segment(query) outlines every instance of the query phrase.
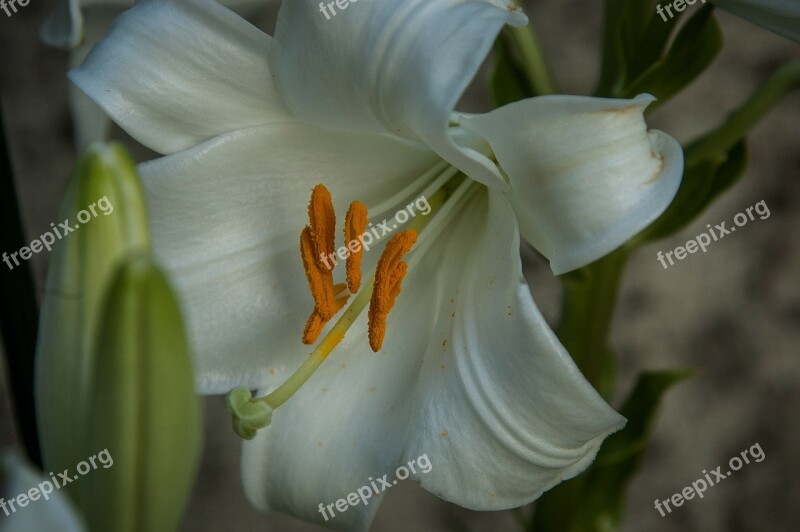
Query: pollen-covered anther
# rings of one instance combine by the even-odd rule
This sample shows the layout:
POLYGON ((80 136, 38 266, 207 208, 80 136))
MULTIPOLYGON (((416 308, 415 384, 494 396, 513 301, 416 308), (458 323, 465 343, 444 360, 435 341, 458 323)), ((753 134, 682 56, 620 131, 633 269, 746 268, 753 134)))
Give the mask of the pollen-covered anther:
POLYGON ((413 230, 406 230, 394 236, 387 244, 380 258, 376 269, 373 292, 370 302, 368 316, 368 334, 370 346, 375 353, 380 350, 386 333, 387 317, 395 302, 397 296, 400 292, 402 281, 407 272, 408 264, 402 260, 404 256, 411 248, 417 239, 417 232, 413 230))
POLYGON ((368 221, 368 211, 366 205, 359 201, 353 201, 350 206, 346 214, 344 231, 345 235, 345 243, 348 247, 350 252, 347 257, 346 264, 346 270, 347 284, 351 293, 356 293, 360 287, 361 281, 361 264, 364 251, 361 239, 366 229, 368 221))
POLYGON ((308 208, 308 212, 314 247, 316 261, 321 268, 325 266, 322 258, 332 256, 335 249, 335 213, 330 192, 324 185, 318 184, 312 189, 312 193, 308 208))
MULTIPOLYGON (((323 329, 329 320, 324 319, 316 307, 315 307, 308 319, 305 326, 302 340, 305 345, 312 345, 315 343, 323 329)), ((345 297, 337 300, 337 312, 346 304, 348 297, 345 297)))
POLYGON ((306 226, 302 231, 300 240, 301 254, 305 272, 315 304, 315 309, 326 321, 331 319, 337 311, 332 271, 321 265, 316 261, 315 248, 313 243, 312 228, 306 226))

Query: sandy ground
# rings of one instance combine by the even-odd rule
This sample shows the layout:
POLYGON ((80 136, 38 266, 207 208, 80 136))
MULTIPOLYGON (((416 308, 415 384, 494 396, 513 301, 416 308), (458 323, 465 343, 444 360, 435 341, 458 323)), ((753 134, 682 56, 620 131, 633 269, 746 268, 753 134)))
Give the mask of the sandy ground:
MULTIPOLYGON (((640 369, 698 367, 701 375, 677 387, 665 401, 641 474, 631 486, 624 531, 794 531, 800 527, 800 455, 796 452, 800 434, 800 364, 797 347, 800 343, 800 241, 800 146, 796 135, 800 109, 800 93, 786 97, 751 134, 751 166, 744 180, 680 235, 641 250, 630 262, 612 338, 620 360, 619 397, 623 397, 640 369), (751 223, 712 246, 706 254, 693 255, 665 271, 656 260, 657 250, 667 251, 704 231, 707 223, 717 224, 764 199, 772 216, 751 223), (752 463, 708 491, 704 499, 691 501, 664 518, 653 507, 653 499, 664 499, 757 442, 767 455, 762 463, 752 463)), ((25 221, 30 236, 41 234, 56 217, 57 206, 74 158, 66 100, 65 54, 40 45, 36 29, 56 2, 47 0, 32 3, 10 19, 0 12, 0 87, 5 101, 25 221)), ((781 63, 800 55, 800 47, 738 19, 721 14, 727 48, 706 75, 682 95, 649 118, 649 124, 685 141, 716 124, 781 63)), ((239 441, 231 431, 220 397, 206 398, 206 441, 202 468, 182 530, 297 531, 319 530, 288 517, 260 515, 246 503, 239 481, 239 441)), ((549 0, 531 3, 529 7, 564 93, 587 94, 597 73, 600 2, 549 0)), ((408 482, 390 491, 376 521, 374 531, 516 530, 512 512, 474 513, 444 502, 408 482)), ((523 255, 534 295, 550 319, 558 309, 559 286, 538 254, 525 247, 523 255)), ((0 401, 0 447, 15 441, 7 404, 0 401)), ((486 109, 486 98, 481 90, 474 90, 463 103, 470 109, 486 109)), ((48 257, 38 254, 33 262, 40 290, 48 257)), ((268 29, 274 17, 263 13, 258 23, 268 29)))

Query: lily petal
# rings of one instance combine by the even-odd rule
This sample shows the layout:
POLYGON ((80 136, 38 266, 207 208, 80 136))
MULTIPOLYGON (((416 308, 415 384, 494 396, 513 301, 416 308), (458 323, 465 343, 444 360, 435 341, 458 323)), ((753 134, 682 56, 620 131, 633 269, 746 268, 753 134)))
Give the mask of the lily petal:
POLYGON ((478 181, 493 187, 506 187, 495 165, 478 151, 456 145, 447 129, 448 117, 488 52, 504 23, 523 24, 528 20, 509 0, 405 0, 374 0, 354 2, 327 19, 316 0, 294 0, 283 3, 278 19, 270 61, 279 91, 295 115, 332 130, 381 131, 423 141, 445 159, 478 181))
MULTIPOLYGON (((404 461, 426 454, 432 464, 432 472, 414 477, 426 489, 461 506, 477 510, 498 510, 527 504, 558 483, 578 474, 592 462, 604 438, 624 425, 625 420, 608 405, 582 375, 539 312, 522 275, 518 232, 512 207, 501 193, 492 191, 469 200, 469 217, 462 217, 457 231, 449 235, 447 245, 440 250, 443 263, 461 249, 474 249, 471 260, 462 262, 459 275, 452 275, 457 265, 439 270, 439 297, 432 305, 440 309, 423 361, 416 387, 404 461)), ((435 275, 431 263, 428 275, 435 275)))
POLYGON ((655 130, 648 131, 642 113, 654 97, 642 94, 631 100, 624 100, 559 95, 533 98, 510 104, 489 113, 462 120, 462 127, 486 138, 511 182, 509 197, 516 211, 523 237, 549 259, 554 273, 561 274, 585 265, 611 252, 652 222, 668 207, 679 187, 683 169, 683 153, 679 143, 665 133, 655 130))
POLYGON ((788 0, 713 0, 718 6, 788 38, 800 43, 800 2, 788 0))
POLYGON ((116 122, 141 143, 160 153, 171 153, 191 147, 225 132, 287 119, 287 112, 275 90, 267 59, 272 39, 228 9, 210 0, 175 0, 168 2, 147 1, 138 3, 117 19, 108 36, 95 47, 81 67, 70 72, 70 78, 111 116, 116 122))
POLYGON ((529 502, 553 485, 580 472, 591 462, 604 437, 624 425, 624 419, 609 407, 583 377, 537 310, 521 273, 518 233, 511 206, 501 193, 472 185, 474 193, 450 200, 418 240, 419 248, 409 256, 409 273, 390 317, 383 350, 371 354, 362 328, 367 326, 364 314, 356 322, 343 342, 300 392, 274 413, 272 425, 244 446, 242 470, 247 495, 259 509, 282 511, 336 528, 366 530, 383 495, 373 498, 368 506, 358 505, 324 523, 317 504, 330 504, 387 473, 390 483, 397 467, 426 454, 433 469, 412 475, 423 487, 448 500, 473 509, 504 509, 529 502), (438 225, 452 200, 452 216, 438 225))
MULTIPOLYGON (((120 10, 134 5, 134 0, 62 0, 54 11, 43 23, 40 34, 43 42, 51 46, 64 49, 74 48, 86 42, 84 31, 85 27, 94 24, 92 11, 96 8, 100 11, 105 8, 112 7, 120 10)), ((237 10, 247 9, 264 0, 220 0, 221 4, 237 10)), ((102 27, 108 28, 108 24, 102 27)))
MULTIPOLYGON (((225 134, 194 148, 140 165, 140 171, 148 200, 155 253, 169 271, 179 293, 197 358, 198 387, 201 393, 225 393, 235 386, 264 387, 282 382, 288 365, 309 350, 301 342, 304 324, 313 306, 300 258, 299 245, 300 232, 307 223, 307 207, 311 187, 323 181, 331 190, 336 210, 342 220, 350 201, 357 198, 372 207, 414 185, 415 179, 440 160, 431 151, 385 135, 335 134, 304 123, 281 122, 225 134)), ((378 221, 389 213, 373 210, 369 215, 378 221)), ((379 251, 371 251, 365 259, 365 266, 377 258, 379 251)))

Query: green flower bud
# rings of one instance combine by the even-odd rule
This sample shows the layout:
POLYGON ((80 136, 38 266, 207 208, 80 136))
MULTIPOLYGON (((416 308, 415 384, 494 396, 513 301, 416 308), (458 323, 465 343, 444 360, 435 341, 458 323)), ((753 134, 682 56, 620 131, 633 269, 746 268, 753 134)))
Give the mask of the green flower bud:
POLYGON ((92 532, 171 532, 176 530, 190 491, 200 451, 200 418, 199 401, 194 389, 194 377, 188 345, 178 304, 165 277, 146 255, 134 256, 120 267, 113 280, 103 307, 95 351, 95 374, 89 417, 91 421, 90 440, 97 450, 106 448, 113 459, 113 466, 96 470, 80 479, 85 486, 83 511, 92 532))
MULTIPOLYGON (((59 218, 41 239, 48 251, 52 248, 49 273, 43 298, 36 361, 36 389, 37 415, 46 471, 60 471, 73 467, 87 456, 89 450, 85 440, 89 425, 87 418, 95 362, 92 355, 100 304, 112 274, 122 258, 133 252, 149 250, 149 238, 144 200, 133 162, 121 144, 96 144, 89 147, 80 159, 71 179, 61 206, 59 218)), ((76 498, 75 483, 65 488, 76 498)))

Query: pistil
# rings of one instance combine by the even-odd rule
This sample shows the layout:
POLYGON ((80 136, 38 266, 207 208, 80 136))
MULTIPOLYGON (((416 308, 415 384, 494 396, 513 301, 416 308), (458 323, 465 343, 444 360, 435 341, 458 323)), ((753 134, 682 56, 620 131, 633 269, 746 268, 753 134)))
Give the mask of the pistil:
MULTIPOLYGON (((364 286, 319 344, 295 372, 281 385, 268 395, 254 398, 246 387, 233 388, 226 398, 227 408, 232 417, 234 430, 244 439, 253 439, 258 430, 270 425, 273 411, 282 405, 302 387, 332 352, 361 313, 373 299, 377 284, 377 302, 370 318, 370 343, 373 350, 379 350, 386 331, 386 318, 400 290, 400 284, 408 266, 401 260, 415 242, 417 237, 445 202, 452 189, 451 182, 462 178, 449 168, 444 172, 449 177, 428 200, 432 210, 427 215, 416 217, 405 230, 388 242, 377 268, 379 279, 376 283, 376 272, 364 281, 364 286)), ((327 209, 329 198, 317 186, 314 191, 309 209, 311 227, 306 227, 301 238, 301 248, 309 284, 315 297, 315 308, 306 324, 304 341, 318 335, 326 323, 345 303, 347 296, 335 298, 345 286, 328 284, 327 275, 332 272, 319 268, 320 251, 333 250, 334 244, 328 237, 333 230, 332 209, 327 209), (332 299, 333 307, 320 308, 320 303, 327 305, 332 299), (313 257, 307 255, 315 252, 317 256, 313 257)), ((345 234, 359 234, 366 222, 357 211, 346 222, 345 234)), ((355 280, 348 270, 348 284, 353 286, 355 280)))

